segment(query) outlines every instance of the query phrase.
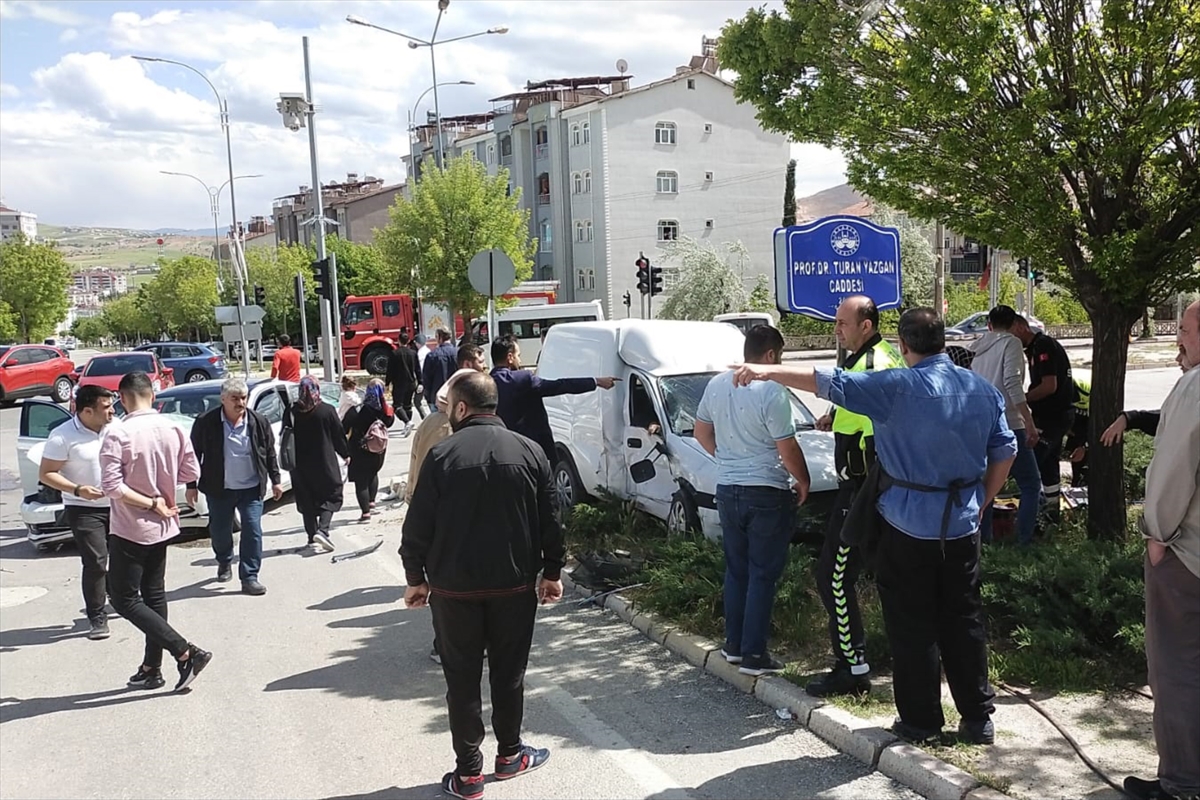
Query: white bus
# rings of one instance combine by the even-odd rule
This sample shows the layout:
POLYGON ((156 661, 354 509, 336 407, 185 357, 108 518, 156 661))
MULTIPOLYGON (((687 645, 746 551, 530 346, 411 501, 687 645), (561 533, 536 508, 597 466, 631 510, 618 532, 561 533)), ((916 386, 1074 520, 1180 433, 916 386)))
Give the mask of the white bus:
MULTIPOLYGON (((604 320, 603 308, 599 301, 573 303, 521 306, 509 308, 497 314, 497 324, 501 335, 514 335, 518 341, 522 361, 525 366, 536 365, 541 349, 542 340, 546 331, 555 324, 571 322, 598 321, 604 320)), ((473 342, 483 347, 490 364, 489 334, 486 317, 472 321, 473 342)))

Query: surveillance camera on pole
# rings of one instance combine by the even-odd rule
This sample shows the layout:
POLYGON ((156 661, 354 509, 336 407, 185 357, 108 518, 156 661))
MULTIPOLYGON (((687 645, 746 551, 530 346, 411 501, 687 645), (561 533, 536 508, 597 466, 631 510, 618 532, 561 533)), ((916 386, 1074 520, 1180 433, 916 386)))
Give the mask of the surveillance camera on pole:
POLYGON ((306 126, 306 117, 312 107, 303 93, 281 93, 277 106, 277 111, 282 115, 284 127, 294 132, 298 131, 306 126))

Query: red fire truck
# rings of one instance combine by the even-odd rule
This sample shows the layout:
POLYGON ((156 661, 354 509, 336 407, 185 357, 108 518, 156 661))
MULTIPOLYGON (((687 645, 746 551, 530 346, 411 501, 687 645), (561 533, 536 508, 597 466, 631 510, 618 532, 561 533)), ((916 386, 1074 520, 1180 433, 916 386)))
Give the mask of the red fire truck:
MULTIPOLYGON (((419 308, 411 296, 403 294, 368 296, 350 296, 345 298, 341 316, 341 345, 345 370, 363 370, 375 375, 386 374, 389 357, 396 347, 400 333, 406 330, 411 336, 420 331, 430 335, 440 313, 444 319, 445 309, 426 302, 419 308)), ((555 302, 557 282, 542 281, 521 283, 503 298, 517 300, 519 304, 547 304, 555 302)), ((455 337, 461 336, 467 328, 461 316, 455 316, 455 337)))

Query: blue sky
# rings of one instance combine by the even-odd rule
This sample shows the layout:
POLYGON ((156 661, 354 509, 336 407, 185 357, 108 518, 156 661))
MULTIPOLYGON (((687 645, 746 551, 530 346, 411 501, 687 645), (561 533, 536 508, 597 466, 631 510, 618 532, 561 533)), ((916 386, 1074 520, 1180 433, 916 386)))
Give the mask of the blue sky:
MULTIPOLYGON (((423 38, 431 34, 438 7, 434 0, 312 2, 308 0, 242 0, 238 2, 44 2, 0 0, 0 194, 9 206, 35 212, 44 223, 143 228, 202 228, 212 223, 203 189, 188 179, 160 175, 160 170, 192 173, 214 186, 226 178, 225 151, 212 92, 199 77, 175 66, 134 62, 132 54, 171 58, 199 68, 229 100, 236 174, 262 173, 262 178, 238 182, 239 217, 270 213, 272 199, 310 182, 306 135, 284 130, 274 106, 280 92, 303 92, 301 36, 310 36, 322 182, 352 173, 375 175, 392 184, 404 178, 401 156, 407 153, 406 119, 414 100, 430 85, 428 52, 409 50, 399 38, 344 22, 348 13, 423 38)), ((702 35, 717 35, 724 23, 762 0, 454 0, 443 19, 440 37, 450 37, 507 24, 511 31, 438 48, 438 80, 472 80, 477 85, 448 87, 440 92, 443 115, 490 110, 488 99, 516 90, 530 80, 611 73, 618 58, 627 59, 635 85, 666 77, 698 51, 702 35)), ((841 183, 844 165, 839 155, 808 145, 795 147, 800 195, 841 183)))

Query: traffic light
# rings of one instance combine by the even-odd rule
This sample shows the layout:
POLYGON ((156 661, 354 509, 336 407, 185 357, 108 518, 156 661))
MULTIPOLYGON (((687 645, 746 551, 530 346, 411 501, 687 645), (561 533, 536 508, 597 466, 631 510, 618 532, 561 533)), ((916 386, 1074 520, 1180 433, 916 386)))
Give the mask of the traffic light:
POLYGON ((318 297, 328 299, 330 292, 329 267, 329 260, 327 258, 315 261, 312 264, 314 271, 314 290, 318 297))
POLYGON ((1033 280, 1035 286, 1041 286, 1044 281, 1043 273, 1040 271, 1034 270, 1030 272, 1030 276, 1033 280))
POLYGON ((623 303, 627 308, 631 307, 631 293, 628 291, 626 291, 623 296, 623 303))
POLYGON ((254 287, 254 299, 255 305, 261 306, 265 306, 265 290, 263 286, 256 284, 254 287))
POLYGON ((1030 277, 1029 268, 1029 260, 1026 256, 1018 259, 1018 276, 1024 279, 1030 277))
POLYGON ((651 267, 650 272, 650 292, 651 296, 661 294, 663 290, 662 281, 662 267, 651 267))
POLYGON ((637 287, 642 295, 650 294, 651 290, 650 271, 650 262, 643 254, 634 262, 637 269, 637 276, 638 280, 637 287))

